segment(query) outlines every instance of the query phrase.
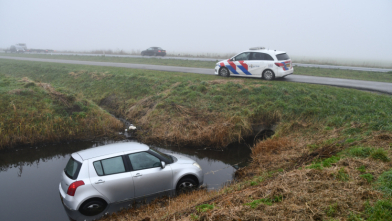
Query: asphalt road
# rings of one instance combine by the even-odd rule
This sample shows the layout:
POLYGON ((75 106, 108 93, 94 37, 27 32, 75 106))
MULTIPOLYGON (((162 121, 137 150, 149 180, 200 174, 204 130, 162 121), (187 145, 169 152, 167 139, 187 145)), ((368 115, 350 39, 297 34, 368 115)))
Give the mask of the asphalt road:
MULTIPOLYGON (((162 71, 177 72, 190 73, 203 74, 214 75, 214 69, 183 67, 156 65, 139 64, 123 63, 101 62, 84 61, 70 60, 50 59, 30 58, 16 57, 0 56, 0 59, 23 60, 28 61, 49 62, 54 63, 75 64, 101 66, 119 67, 139 69, 144 69, 162 71)), ((384 93, 392 95, 392 83, 376 82, 371 81, 355 80, 343 79, 335 78, 319 77, 298 75, 290 75, 283 79, 278 80, 281 81, 294 82, 305 83, 327 85, 370 91, 384 93)))

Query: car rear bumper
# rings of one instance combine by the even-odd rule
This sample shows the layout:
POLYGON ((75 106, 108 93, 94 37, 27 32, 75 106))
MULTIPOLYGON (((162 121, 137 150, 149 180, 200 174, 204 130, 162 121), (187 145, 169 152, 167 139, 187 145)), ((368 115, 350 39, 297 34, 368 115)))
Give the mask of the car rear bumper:
POLYGON ((293 74, 294 70, 294 68, 292 68, 286 71, 281 68, 278 68, 278 69, 275 74, 275 77, 279 78, 281 77, 285 77, 285 76, 293 74))
POLYGON ((66 193, 63 190, 61 186, 61 184, 60 182, 59 188, 60 198, 62 203, 64 207, 70 211, 76 210, 71 207, 73 207, 72 202, 71 203, 68 199, 67 201, 66 193))

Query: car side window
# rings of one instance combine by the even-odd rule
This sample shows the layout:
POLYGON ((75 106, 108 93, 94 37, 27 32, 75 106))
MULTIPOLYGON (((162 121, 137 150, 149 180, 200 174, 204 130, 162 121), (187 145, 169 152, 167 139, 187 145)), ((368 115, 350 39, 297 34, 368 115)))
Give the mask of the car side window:
POLYGON ((262 53, 253 53, 251 61, 252 60, 273 60, 271 61, 275 60, 268 54, 262 53))
POLYGON ((129 157, 133 170, 140 170, 152 168, 156 167, 160 167, 161 165, 160 159, 146 152, 140 152, 138 153, 130 154, 129 157))
POLYGON ((264 60, 270 60, 274 61, 274 59, 268 54, 264 54, 264 60))
POLYGON ((250 52, 244 52, 244 53, 237 55, 234 59, 235 61, 248 60, 249 60, 249 58, 250 52))
POLYGON ((125 168, 122 157, 121 156, 117 156, 119 157, 110 158, 98 161, 95 161, 93 164, 96 171, 98 175, 102 176, 103 175, 108 175, 120 173, 125 172, 125 168))
POLYGON ((264 56, 264 54, 260 53, 252 53, 252 59, 250 60, 263 60, 264 56))

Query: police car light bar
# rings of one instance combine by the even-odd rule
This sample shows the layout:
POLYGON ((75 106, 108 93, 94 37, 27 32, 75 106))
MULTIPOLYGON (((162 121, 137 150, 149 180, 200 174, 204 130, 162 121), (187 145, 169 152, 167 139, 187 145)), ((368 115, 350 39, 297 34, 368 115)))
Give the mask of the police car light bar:
POLYGON ((249 50, 258 50, 265 49, 265 47, 253 47, 249 48, 249 50))

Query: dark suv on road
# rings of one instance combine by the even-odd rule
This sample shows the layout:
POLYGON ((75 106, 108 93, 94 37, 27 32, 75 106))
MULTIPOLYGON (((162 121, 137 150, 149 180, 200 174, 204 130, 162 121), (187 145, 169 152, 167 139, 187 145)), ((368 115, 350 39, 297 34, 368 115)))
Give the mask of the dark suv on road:
POLYGON ((157 47, 151 47, 146 50, 142 51, 141 54, 143 56, 147 55, 148 56, 165 56, 166 54, 166 50, 161 49, 163 48, 157 47))

